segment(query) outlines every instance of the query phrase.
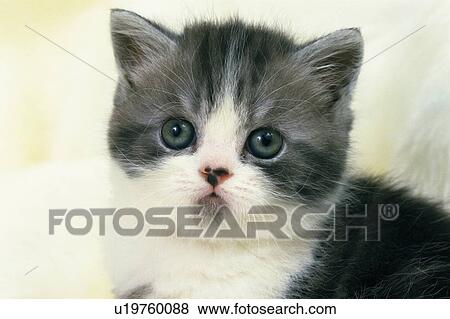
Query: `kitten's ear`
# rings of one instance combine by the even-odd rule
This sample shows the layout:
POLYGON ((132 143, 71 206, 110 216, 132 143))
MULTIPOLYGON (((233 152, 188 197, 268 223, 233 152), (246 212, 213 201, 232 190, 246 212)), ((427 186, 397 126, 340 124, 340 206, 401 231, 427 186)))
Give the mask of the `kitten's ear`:
POLYGON ((309 43, 298 51, 298 57, 302 64, 306 64, 310 69, 312 74, 318 78, 333 94, 334 98, 334 103, 344 96, 349 94, 358 75, 362 61, 363 53, 363 40, 359 29, 342 29, 320 38, 309 43))
POLYGON ((114 8, 111 12, 110 21, 112 40, 115 58, 121 75, 129 82, 132 83, 134 77, 142 67, 148 66, 165 56, 176 48, 177 35, 161 26, 142 17, 132 12, 114 8))

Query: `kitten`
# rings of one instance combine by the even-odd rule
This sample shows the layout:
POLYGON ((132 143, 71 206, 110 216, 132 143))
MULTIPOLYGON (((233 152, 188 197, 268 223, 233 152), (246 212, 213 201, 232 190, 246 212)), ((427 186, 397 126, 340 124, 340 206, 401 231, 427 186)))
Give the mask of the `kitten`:
MULTIPOLYGON (((352 118, 349 105, 363 56, 363 41, 358 29, 344 29, 305 43, 298 43, 282 32, 233 20, 222 23, 214 22, 193 23, 177 34, 132 12, 113 9, 111 19, 113 47, 120 75, 114 100, 114 108, 109 127, 109 149, 113 159, 114 197, 117 207, 134 207, 142 211, 157 207, 202 207, 197 216, 202 227, 215 224, 216 216, 234 221, 245 230, 249 222, 263 218, 249 213, 252 208, 265 205, 280 207, 287 213, 286 220, 301 216, 304 229, 333 229, 347 238, 326 237, 321 240, 306 240, 291 226, 284 231, 289 239, 260 234, 255 238, 184 238, 180 236, 113 236, 108 242, 107 256, 117 297, 134 298, 264 298, 445 297, 450 296, 450 222, 437 205, 410 196, 406 190, 394 188, 380 179, 352 177, 347 173, 347 157, 352 118), (399 208, 399 215, 391 220, 379 217, 382 205, 399 208), (356 227, 360 216, 365 214, 366 230, 356 227)), ((175 210, 169 210, 166 215, 175 219, 175 210)))

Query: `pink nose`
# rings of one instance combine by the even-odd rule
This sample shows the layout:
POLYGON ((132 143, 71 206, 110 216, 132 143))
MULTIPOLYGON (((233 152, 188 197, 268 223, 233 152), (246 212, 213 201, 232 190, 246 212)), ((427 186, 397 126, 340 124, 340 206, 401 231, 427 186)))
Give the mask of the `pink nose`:
POLYGON ((200 174, 206 179, 206 181, 214 187, 220 184, 221 184, 232 176, 228 169, 221 167, 216 168, 212 168, 208 166, 206 166, 200 170, 200 174))

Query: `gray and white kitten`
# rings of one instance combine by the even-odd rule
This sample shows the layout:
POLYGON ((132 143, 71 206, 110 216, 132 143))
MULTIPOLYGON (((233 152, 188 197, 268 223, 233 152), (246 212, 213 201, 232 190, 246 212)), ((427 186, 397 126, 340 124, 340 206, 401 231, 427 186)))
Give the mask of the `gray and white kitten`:
MULTIPOLYGON (((201 226, 210 223, 218 206, 225 205, 243 228, 253 217, 248 213, 252 206, 277 205, 289 211, 298 206, 303 213, 320 212, 306 223, 311 227, 328 221, 325 213, 331 204, 350 205, 355 213, 363 212, 363 202, 369 205, 369 214, 375 214, 376 203, 383 203, 386 197, 375 197, 370 194, 397 195, 405 207, 415 213, 408 196, 385 187, 383 183, 367 179, 350 180, 345 175, 352 116, 349 106, 351 95, 362 62, 363 42, 359 29, 344 29, 305 43, 298 43, 284 33, 261 26, 245 24, 236 19, 221 23, 215 22, 192 23, 180 33, 175 33, 134 13, 122 10, 113 10, 111 17, 112 39, 119 77, 109 129, 109 147, 114 163, 114 196, 117 207, 135 207, 143 211, 153 207, 201 206, 201 226)), ((402 268, 390 269, 387 274, 371 269, 392 256, 400 256, 395 247, 405 250, 415 239, 403 238, 401 244, 388 248, 361 240, 361 234, 351 232, 348 243, 304 241, 293 235, 290 240, 261 236, 255 239, 189 239, 176 237, 118 236, 110 239, 107 254, 116 295, 122 297, 176 298, 180 297, 223 298, 327 297, 383 296, 384 290, 395 295, 393 287, 380 288, 378 284, 402 268), (363 252, 374 258, 373 264, 358 256, 363 252), (352 258, 359 262, 346 263, 352 258)), ((393 279, 399 294, 406 292, 401 283, 409 284, 411 278, 393 279)), ((396 233, 396 227, 409 227, 407 218, 402 224, 389 223, 387 233, 396 233)), ((430 204, 431 216, 442 213, 430 204)), ((413 260, 414 255, 404 255, 405 260, 413 260)), ((445 250, 444 259, 450 256, 445 250)))

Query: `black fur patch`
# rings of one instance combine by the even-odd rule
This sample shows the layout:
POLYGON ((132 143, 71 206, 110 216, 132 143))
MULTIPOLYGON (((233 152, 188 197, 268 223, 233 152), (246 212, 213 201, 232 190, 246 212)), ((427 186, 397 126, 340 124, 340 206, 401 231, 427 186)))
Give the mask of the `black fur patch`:
MULTIPOLYGON (((399 205, 398 218, 392 221, 381 220, 380 229, 380 240, 366 241, 366 233, 361 229, 353 229, 349 231, 347 242, 330 240, 319 245, 316 250, 316 265, 307 273, 294 279, 285 297, 290 298, 446 298, 450 297, 450 215, 438 206, 422 199, 411 197, 405 189, 388 187, 386 183, 377 179, 360 178, 352 181, 348 187, 346 197, 337 207, 338 222, 337 229, 343 230, 348 224, 341 218, 345 213, 345 207, 349 207, 349 215, 363 215, 367 203, 367 215, 376 217, 367 220, 376 220, 381 208, 390 204, 399 205)), ((377 227, 375 224, 371 231, 376 231, 377 227)), ((377 237, 369 235, 369 239, 377 237)))

